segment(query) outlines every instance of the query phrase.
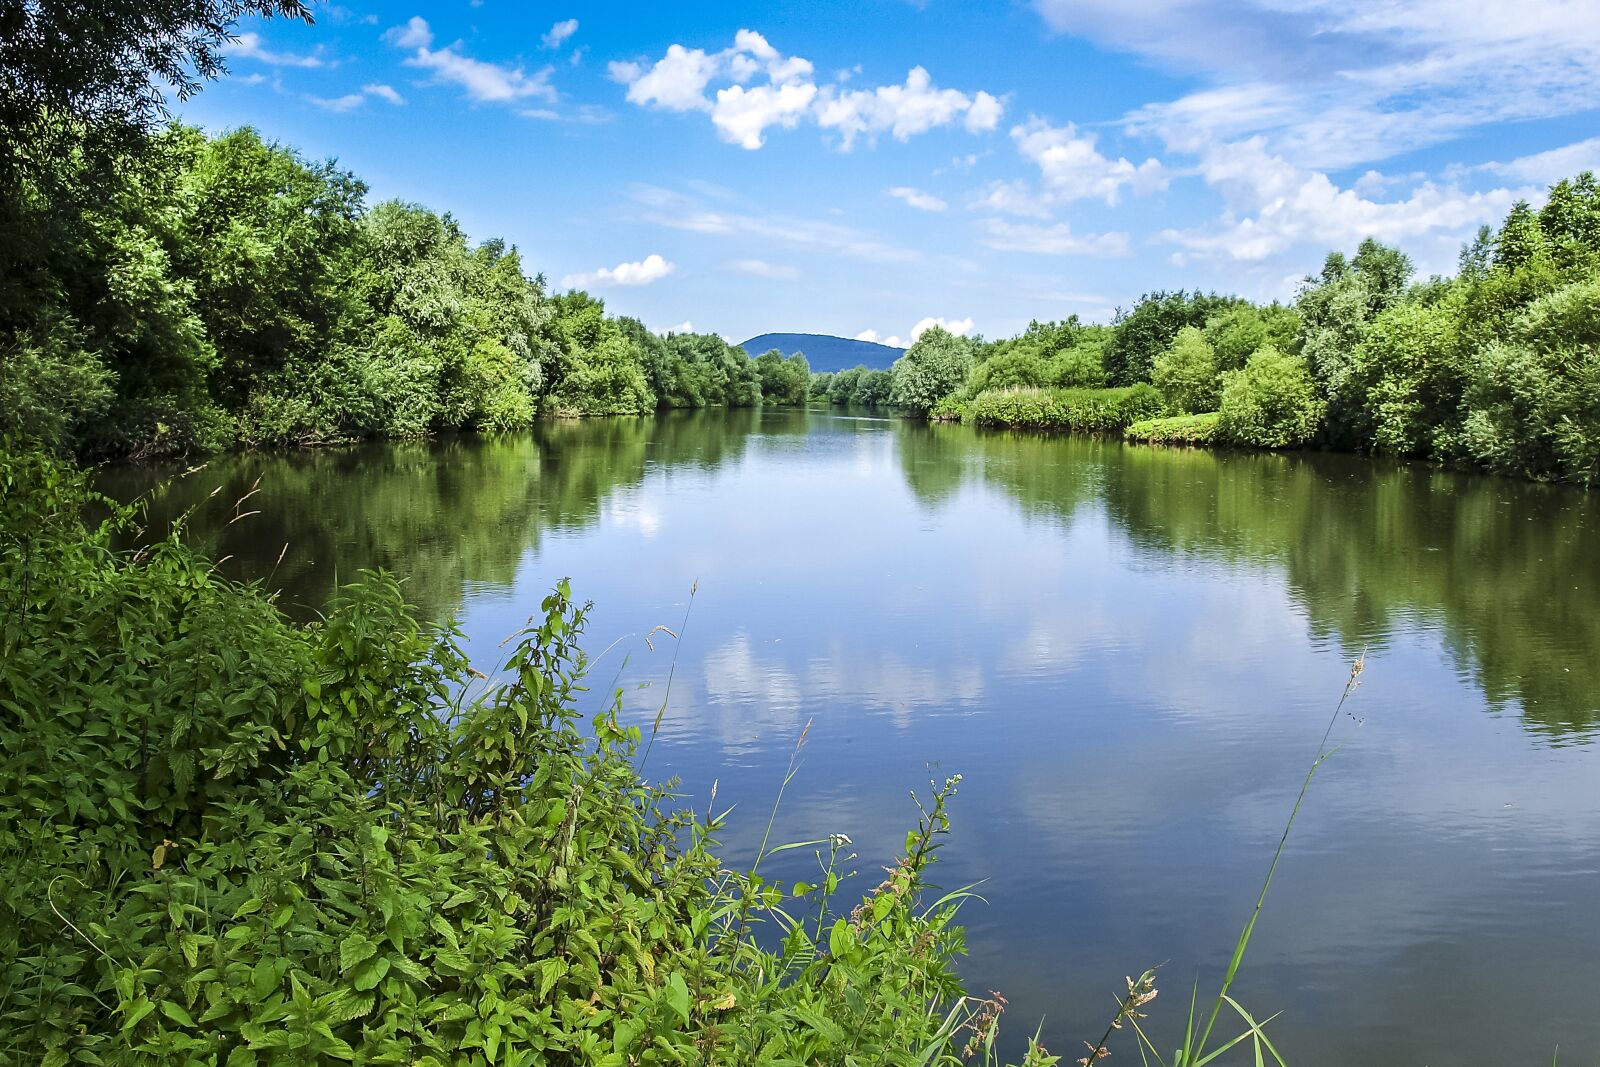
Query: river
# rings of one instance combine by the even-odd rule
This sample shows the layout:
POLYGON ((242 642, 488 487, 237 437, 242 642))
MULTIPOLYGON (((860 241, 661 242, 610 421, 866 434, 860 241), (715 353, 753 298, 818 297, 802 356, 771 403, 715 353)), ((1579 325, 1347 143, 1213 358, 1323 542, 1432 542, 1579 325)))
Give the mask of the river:
POLYGON ((748 862, 802 730, 811 723, 774 835, 785 840, 849 834, 861 892, 877 882, 916 815, 908 792, 960 771, 953 839, 933 873, 948 887, 984 880, 964 914, 972 955, 961 966, 973 991, 1002 991, 1012 1047, 1043 1020, 1046 1043, 1070 1062, 1103 1030, 1124 976, 1162 964, 1151 1022, 1170 1043, 1195 980, 1214 991, 1355 656, 1366 665, 1290 840, 1235 994, 1258 1018, 1281 1012, 1268 1031, 1293 1065, 1492 1064, 1600 1059, 1600 593, 1600 495, 1346 456, 1160 450, 1095 439, 998 434, 835 413, 766 411, 551 423, 530 434, 215 459, 197 472, 150 464, 103 469, 101 489, 125 499, 149 492, 157 520, 190 510, 189 535, 304 619, 365 566, 394 570, 426 616, 457 619, 471 655, 486 666, 559 577, 590 600, 591 706, 620 685, 628 718, 647 727, 667 700, 650 776, 680 775, 687 804, 736 804, 723 853, 748 862))

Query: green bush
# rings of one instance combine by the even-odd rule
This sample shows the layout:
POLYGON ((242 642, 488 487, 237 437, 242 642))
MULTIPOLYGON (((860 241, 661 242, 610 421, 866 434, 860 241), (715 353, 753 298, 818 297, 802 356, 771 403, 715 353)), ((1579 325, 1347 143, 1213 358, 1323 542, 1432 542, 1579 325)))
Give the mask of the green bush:
POLYGON ((1179 331, 1172 344, 1155 359, 1150 380, 1161 393, 1169 410, 1179 413, 1195 413, 1215 410, 1219 396, 1218 362, 1211 345, 1198 327, 1186 326, 1179 331))
POLYGON ((990 391, 977 396, 967 407, 966 421, 985 426, 1103 433, 1120 431, 1130 423, 1158 414, 1164 409, 1160 394, 1150 385, 1142 383, 1131 387, 1108 389, 1049 389, 1027 388, 990 391))
POLYGON ((1157 444, 1192 445, 1208 445, 1219 441, 1220 415, 1217 411, 1197 414, 1189 414, 1143 420, 1130 424, 1123 435, 1129 440, 1157 444))
POLYGON ((1464 458, 1498 472, 1591 485, 1600 480, 1600 280, 1572 284, 1534 302, 1514 324, 1509 338, 1488 344, 1469 358, 1463 405, 1467 413, 1456 447, 1464 458))
POLYGON ((962 385, 973 363, 972 345, 966 338, 955 336, 937 325, 925 331, 904 355, 898 358, 892 366, 891 403, 917 416, 924 416, 942 400, 962 385))
POLYGON ((1230 441, 1255 447, 1274 448, 1294 447, 1310 440, 1318 430, 1326 405, 1319 395, 1306 360, 1301 357, 1284 354, 1269 346, 1257 350, 1242 369, 1224 373, 1218 428, 1223 437, 1230 441))
MULTIPOLYGON (((226 582, 176 538, 127 552, 113 547, 136 519, 120 508, 108 524, 86 529, 83 479, 50 460, 0 452, 0 1063, 281 1064, 587 1065, 917 1063, 956 1067, 966 1044, 988 1062, 1000 1003, 966 998, 951 963, 964 944, 954 918, 964 895, 931 892, 925 875, 940 846, 959 775, 938 786, 887 877, 863 897, 846 900, 838 880, 852 858, 841 839, 807 843, 829 859, 818 884, 779 884, 753 868, 733 871, 715 857, 718 816, 703 821, 672 806, 675 792, 641 777, 638 729, 619 725, 615 705, 580 723, 584 613, 559 584, 490 684, 478 682, 457 650, 453 632, 418 623, 391 577, 371 574, 344 590, 318 625, 294 627, 256 589, 226 582)), ((1024 1062, 1039 1067, 1058 1062, 1035 1048, 1024 1062)))

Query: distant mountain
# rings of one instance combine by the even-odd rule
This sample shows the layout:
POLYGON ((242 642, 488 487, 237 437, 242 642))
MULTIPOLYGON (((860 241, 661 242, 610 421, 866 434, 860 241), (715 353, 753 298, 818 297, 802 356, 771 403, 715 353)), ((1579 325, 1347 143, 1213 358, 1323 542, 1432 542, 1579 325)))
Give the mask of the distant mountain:
POLYGON ((865 363, 868 368, 887 369, 906 350, 872 342, 829 335, 805 333, 766 333, 743 342, 741 347, 753 358, 773 349, 779 349, 786 357, 796 352, 803 352, 813 372, 846 370, 865 363))

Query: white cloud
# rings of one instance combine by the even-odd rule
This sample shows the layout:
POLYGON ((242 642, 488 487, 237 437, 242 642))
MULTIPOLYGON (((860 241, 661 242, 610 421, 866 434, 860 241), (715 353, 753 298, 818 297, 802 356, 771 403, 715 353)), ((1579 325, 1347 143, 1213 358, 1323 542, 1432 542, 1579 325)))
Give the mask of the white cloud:
POLYGON ((560 285, 565 289, 616 286, 640 286, 649 284, 669 275, 676 269, 676 265, 666 260, 658 254, 650 254, 645 259, 635 262, 626 262, 612 268, 601 268, 595 271, 568 275, 562 278, 560 285))
POLYGON ((275 66, 289 66, 307 68, 319 68, 326 65, 323 59, 315 56, 297 55, 292 53, 270 50, 264 47, 262 35, 254 32, 247 32, 240 35, 225 47, 224 51, 227 56, 249 59, 275 66))
POLYGON ((419 16, 414 16, 402 26, 393 27, 384 34, 384 39, 393 46, 403 49, 425 48, 431 45, 434 37, 428 22, 419 16))
POLYGON ((792 266, 775 264, 759 259, 742 259, 723 264, 723 270, 730 273, 775 280, 793 280, 799 278, 799 271, 792 266))
POLYGON ((1024 181, 992 181, 971 203, 971 208, 1034 218, 1049 218, 1050 212, 1043 199, 1024 181))
POLYGON ((1600 14, 1593 0, 1334 0, 1035 0, 1035 6, 1052 26, 1208 79, 1211 84, 1178 100, 1147 105, 1128 116, 1135 128, 1163 136, 1172 150, 1264 134, 1272 150, 1301 167, 1341 170, 1446 141, 1488 124, 1591 112, 1600 96, 1600 14))
POLYGON ((880 336, 876 330, 866 329, 855 335, 854 339, 883 345, 895 348, 902 348, 906 347, 899 336, 894 335, 880 336))
POLYGON ((393 105, 405 105, 405 100, 397 91, 387 84, 368 84, 363 87, 363 93, 380 98, 393 105))
POLYGON ((1525 182, 1542 185, 1547 185, 1566 177, 1571 177, 1586 170, 1600 170, 1600 137, 1594 137, 1561 147, 1507 161, 1484 164, 1479 169, 1525 182))
POLYGON ((612 78, 627 85, 626 100, 641 106, 651 105, 675 111, 698 109, 710 111, 711 104, 704 96, 705 88, 718 69, 718 60, 699 49, 686 49, 680 44, 670 45, 665 56, 647 70, 633 62, 611 62, 609 71, 612 78))
POLYGON ((971 104, 967 110, 964 125, 969 132, 986 132, 995 129, 1004 111, 1004 103, 998 98, 980 89, 974 96, 971 104))
POLYGON ((1196 255, 1257 262, 1307 243, 1325 248, 1349 246, 1370 235, 1390 244, 1435 234, 1452 246, 1478 225, 1500 219, 1521 193, 1506 189, 1467 193, 1455 184, 1423 181, 1401 199, 1378 201, 1337 185, 1324 173, 1297 167, 1269 151, 1262 137, 1239 142, 1215 144, 1201 156, 1200 175, 1221 192, 1228 207, 1217 223, 1209 227, 1164 230, 1160 238, 1196 255))
POLYGON ((980 243, 993 249, 1051 255, 1083 255, 1101 257, 1125 256, 1129 250, 1129 236, 1122 232, 1082 235, 1075 234, 1066 222, 1046 226, 1011 223, 998 219, 986 219, 983 224, 983 233, 980 243))
POLYGON ((347 94, 334 98, 325 98, 313 95, 305 96, 306 101, 324 109, 337 113, 348 112, 361 106, 371 97, 376 97, 397 106, 406 104, 404 98, 390 86, 383 84, 369 84, 362 87, 361 91, 347 94))
POLYGON ((335 98, 325 98, 312 95, 306 95, 305 99, 316 106, 337 113, 345 112, 358 107, 366 101, 365 93, 352 93, 335 98))
POLYGON ((558 48, 579 29, 579 22, 575 17, 554 23, 549 30, 543 34, 541 40, 545 48, 552 49, 558 48))
POLYGON ((946 202, 938 197, 911 187, 900 186, 888 189, 887 194, 903 201, 910 206, 919 210, 930 212, 944 212, 948 206, 946 202))
POLYGON ((404 63, 432 71, 438 80, 460 85, 470 98, 479 102, 505 103, 535 97, 554 102, 558 94, 549 81, 552 71, 548 68, 529 76, 522 68, 499 65, 472 58, 462 53, 460 41, 438 50, 431 48, 434 36, 427 22, 419 17, 413 17, 403 26, 395 27, 384 35, 393 46, 413 51, 404 63))
POLYGON ((687 320, 676 325, 654 331, 659 335, 682 334, 686 334, 695 333, 693 322, 687 320))
POLYGON ((1109 159, 1097 150, 1095 134, 1080 134, 1072 123, 1056 128, 1040 118, 1034 118, 1013 128, 1011 134, 1022 156, 1039 167, 1043 184, 1054 201, 1063 203, 1081 199, 1099 199, 1110 205, 1116 205, 1124 186, 1137 193, 1166 188, 1167 178, 1159 161, 1151 158, 1136 166, 1126 158, 1109 159))
POLYGON ((925 317, 917 322, 912 328, 911 337, 914 342, 930 328, 937 326, 958 337, 967 335, 973 330, 974 322, 971 317, 949 320, 942 317, 925 317))
POLYGON ((762 34, 741 28, 730 47, 714 54, 673 43, 655 63, 622 61, 609 64, 611 79, 627 86, 626 98, 634 104, 676 111, 707 111, 723 139, 748 149, 761 148, 768 127, 792 128, 807 120, 838 135, 841 150, 850 150, 858 140, 888 133, 900 140, 959 121, 973 133, 995 129, 1004 110, 1004 100, 981 90, 973 94, 935 87, 925 67, 912 68, 904 84, 846 90, 837 85, 816 86, 814 64, 802 57, 782 55, 762 34), (713 97, 706 94, 714 80, 732 83, 718 88, 713 97))
POLYGON ((748 89, 738 84, 717 91, 712 118, 722 138, 751 151, 764 145, 764 130, 771 124, 793 129, 805 114, 817 92, 816 86, 809 83, 792 83, 775 87, 766 85, 748 89))
MULTIPOLYGON (((910 71, 903 85, 882 86, 872 89, 840 91, 831 86, 823 88, 816 115, 818 125, 839 133, 841 149, 849 151, 858 137, 874 138, 888 132, 901 141, 971 114, 975 99, 955 89, 936 89, 927 70, 919 65, 910 71)), ((989 129, 998 121, 1000 105, 998 99, 983 92, 978 120, 988 122, 989 129)))

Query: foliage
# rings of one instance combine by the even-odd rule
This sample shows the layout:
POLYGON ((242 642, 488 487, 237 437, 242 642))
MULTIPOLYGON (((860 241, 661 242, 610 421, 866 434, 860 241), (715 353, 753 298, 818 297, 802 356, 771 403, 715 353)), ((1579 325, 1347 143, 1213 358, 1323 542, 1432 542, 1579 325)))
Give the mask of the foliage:
POLYGON ((972 344, 967 339, 953 335, 941 327, 935 326, 926 330, 903 356, 896 360, 891 371, 893 378, 889 397, 893 404, 919 417, 925 417, 930 410, 962 383, 973 363, 972 344))
MULTIPOLYGON (((964 945, 954 918, 966 894, 932 892, 926 876, 943 842, 959 775, 936 787, 885 880, 856 902, 843 900, 844 840, 806 842, 823 863, 817 884, 769 882, 759 871, 766 845, 749 871, 728 870, 713 851, 721 817, 678 810, 670 784, 650 784, 637 769, 638 730, 618 725, 615 701, 584 727, 574 704, 583 687, 583 611, 561 582, 488 683, 477 684, 448 631, 418 624, 392 578, 372 573, 343 591, 318 624, 293 627, 254 589, 229 583, 172 537, 129 551, 112 547, 132 512, 86 529, 82 478, 36 455, 0 458, 0 933, 0 1053, 17 1062, 576 1064, 961 1063, 963 1046, 990 1062, 999 1004, 966 998, 951 964, 964 945)), ((1026 1064, 1057 1062, 1035 1047, 1026 1064)))
POLYGON ((1362 403, 1353 365, 1354 355, 1371 318, 1401 300, 1413 268, 1407 256, 1370 238, 1363 241, 1353 259, 1347 262, 1343 254, 1330 252, 1318 277, 1305 279, 1296 304, 1302 319, 1302 352, 1316 376, 1327 405, 1326 440, 1338 447, 1354 448, 1370 436, 1370 418, 1362 403))
POLYGON ((1457 442, 1462 455, 1496 472, 1593 484, 1600 479, 1600 281, 1576 282, 1535 302, 1515 321, 1506 339, 1494 341, 1474 353, 1465 370, 1465 418, 1457 442))
POLYGON ((1151 377, 1152 383, 1161 393, 1169 410, 1179 413, 1209 412, 1216 408, 1219 394, 1218 363, 1216 354, 1203 331, 1196 327, 1188 326, 1180 330, 1169 347, 1155 360, 1151 377))
POLYGON ((990 391, 977 396, 967 408, 964 420, 982 426, 1106 433, 1120 431, 1129 424, 1161 413, 1164 407, 1160 394, 1150 385, 1142 383, 1133 387, 1106 389, 1050 389, 1022 388, 990 391))
POLYGON ((774 349, 763 354, 755 360, 755 367, 761 390, 762 404, 789 406, 802 406, 806 403, 810 380, 810 368, 803 354, 796 352, 786 358, 781 351, 774 349))
POLYGON ((1310 440, 1316 432, 1326 404, 1319 396, 1307 362, 1301 357, 1282 353, 1268 346, 1253 354, 1241 370, 1227 372, 1223 377, 1218 429, 1223 437, 1235 443, 1264 448, 1281 448, 1298 446, 1310 440))
POLYGON ((1219 435, 1220 415, 1217 411, 1140 420, 1129 425, 1123 434, 1128 440, 1157 444, 1192 445, 1208 445, 1221 440, 1219 435))
POLYGON ((1118 309, 1103 354, 1106 383, 1115 386, 1125 386, 1149 380, 1156 358, 1169 347, 1184 326, 1203 327, 1209 318, 1240 302, 1236 299, 1213 294, 1180 292, 1161 291, 1147 294, 1130 310, 1118 309))
POLYGON ((1260 347, 1271 345, 1282 351, 1298 351, 1301 320, 1297 310, 1274 302, 1263 307, 1240 302, 1209 317, 1204 326, 1206 340, 1212 346, 1220 370, 1233 370, 1242 367, 1250 355, 1260 347))

